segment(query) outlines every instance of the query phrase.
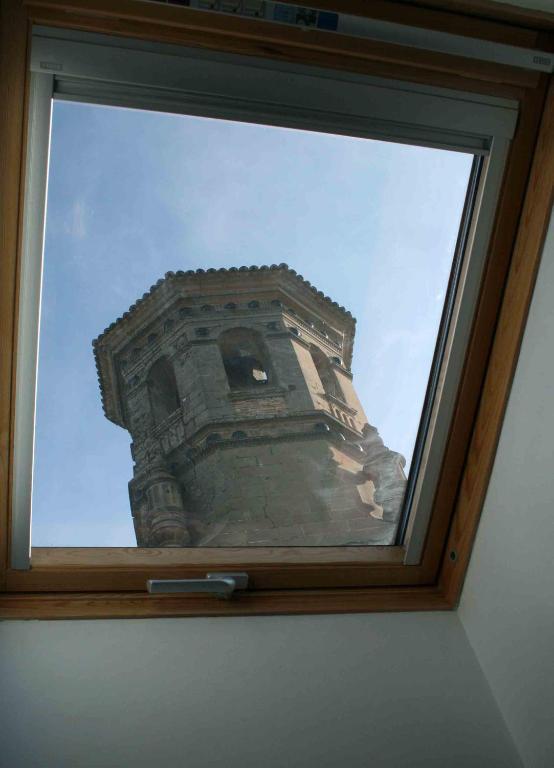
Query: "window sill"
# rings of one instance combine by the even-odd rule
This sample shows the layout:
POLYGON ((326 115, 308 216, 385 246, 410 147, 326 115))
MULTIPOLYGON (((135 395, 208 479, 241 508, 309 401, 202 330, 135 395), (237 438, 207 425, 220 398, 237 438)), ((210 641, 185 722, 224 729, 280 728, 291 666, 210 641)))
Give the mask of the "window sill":
POLYGON ((301 589, 395 585, 410 585, 430 582, 432 575, 431 568, 404 565, 405 548, 392 546, 331 546, 325 547, 248 547, 176 548, 111 548, 91 547, 81 548, 33 547, 30 570, 8 570, 6 577, 7 590, 15 592, 100 592, 110 590, 139 592, 146 589, 146 580, 153 578, 189 578, 203 576, 210 570, 244 570, 249 573, 251 585, 256 589, 301 589))
POLYGON ((84 548, 33 548, 32 567, 29 571, 9 570, 7 574, 7 594, 0 595, 0 619, 65 619, 229 616, 447 610, 454 608, 456 598, 449 600, 439 582, 435 584, 431 568, 403 565, 405 550, 401 547, 365 547, 251 548, 245 557, 244 550, 230 548, 192 549, 84 548), (248 571, 253 589, 241 592, 228 601, 204 594, 153 595, 146 592, 146 579, 151 578, 187 578, 204 574, 216 564, 233 570, 244 569, 248 571), (369 573, 371 586, 354 586, 368 581, 369 573), (341 570, 337 588, 337 565, 341 570), (319 583, 318 589, 310 585, 310 581, 319 583), (289 583, 283 582, 284 572, 289 583))
POLYGON ((283 397, 287 394, 286 390, 280 387, 268 386, 265 384, 255 385, 250 388, 231 390, 228 394, 229 401, 237 401, 266 398, 269 397, 283 397))
POLYGON ((438 587, 356 589, 284 590, 260 591, 242 594, 238 597, 226 600, 204 595, 152 595, 129 592, 125 593, 63 594, 59 593, 10 595, 0 596, 0 619, 83 619, 106 618, 144 618, 308 614, 450 610, 455 607, 438 587))

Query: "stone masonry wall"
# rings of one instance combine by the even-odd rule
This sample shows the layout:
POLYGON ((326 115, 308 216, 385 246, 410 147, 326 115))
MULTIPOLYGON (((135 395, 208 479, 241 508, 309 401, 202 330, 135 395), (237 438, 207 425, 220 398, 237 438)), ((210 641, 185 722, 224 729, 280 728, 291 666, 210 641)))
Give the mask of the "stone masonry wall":
POLYGON ((369 426, 352 381, 350 366, 355 322, 349 314, 284 265, 269 268, 170 274, 94 342, 106 416, 130 431, 135 474, 128 487, 138 546, 297 546, 392 544, 400 514, 406 481, 402 457, 384 446, 375 428, 369 426))

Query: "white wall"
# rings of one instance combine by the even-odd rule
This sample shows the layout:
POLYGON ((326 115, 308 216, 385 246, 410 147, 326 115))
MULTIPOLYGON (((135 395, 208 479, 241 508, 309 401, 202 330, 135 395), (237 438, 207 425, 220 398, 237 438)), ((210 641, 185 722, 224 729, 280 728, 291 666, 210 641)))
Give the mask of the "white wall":
POLYGON ((493 472, 460 607, 460 616, 499 705, 526 765, 530 768, 554 767, 554 281, 554 216, 545 248, 493 472))
POLYGON ((52 622, 5 622, 0 628, 3 667, 0 671, 0 687, 9 705, 0 709, 5 732, 0 732, 0 763, 3 768, 105 768, 163 768, 170 766, 244 768, 337 768, 368 768, 515 768, 522 765, 455 613, 309 617, 273 617, 52 622))

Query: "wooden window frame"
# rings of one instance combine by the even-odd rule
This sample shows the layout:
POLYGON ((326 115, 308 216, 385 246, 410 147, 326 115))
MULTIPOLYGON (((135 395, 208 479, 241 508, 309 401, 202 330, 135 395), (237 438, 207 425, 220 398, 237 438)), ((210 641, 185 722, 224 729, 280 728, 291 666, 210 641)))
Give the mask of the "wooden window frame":
MULTIPOLYGON (((9 618, 84 618, 451 609, 457 605, 491 469, 552 205, 554 169, 554 89, 549 75, 469 59, 313 31, 307 36, 300 30, 137 0, 74 0, 70 2, 7 0, 2 5, 0 146, 4 147, 0 169, 1 208, 0 321, 2 351, 0 374, 0 524, 0 615, 9 618), (265 548, 261 550, 196 550, 193 556, 174 550, 71 548, 33 548, 33 568, 25 572, 9 568, 10 492, 14 418, 15 367, 28 87, 27 63, 31 24, 50 25, 279 59, 517 99, 521 113, 507 162, 476 314, 421 564, 407 567, 401 547, 339 548, 265 548), (235 600, 224 601, 201 595, 148 595, 145 590, 146 579, 204 575, 213 565, 225 563, 230 570, 248 570, 255 588, 235 600)), ((461 16, 458 20, 467 35, 528 47, 551 44, 541 31, 461 16)), ((324 0, 319 6, 397 21, 403 4, 382 1, 369 8, 352 0, 346 9, 336 0, 324 0)), ((448 31, 453 15, 411 6, 406 22, 448 31)))

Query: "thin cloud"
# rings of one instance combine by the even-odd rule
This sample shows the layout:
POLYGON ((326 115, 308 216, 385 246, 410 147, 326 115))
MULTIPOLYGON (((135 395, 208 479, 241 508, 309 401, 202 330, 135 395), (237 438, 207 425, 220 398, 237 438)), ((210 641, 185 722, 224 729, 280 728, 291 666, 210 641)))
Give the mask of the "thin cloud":
POLYGON ((78 240, 82 240, 86 238, 88 233, 87 221, 88 217, 88 211, 83 200, 79 199, 73 203, 69 217, 65 227, 65 233, 78 240))

